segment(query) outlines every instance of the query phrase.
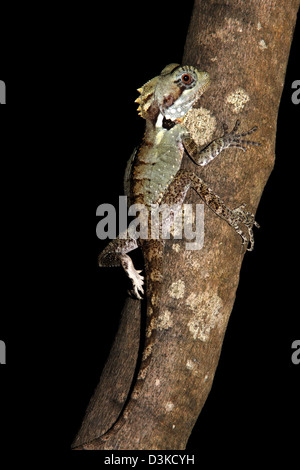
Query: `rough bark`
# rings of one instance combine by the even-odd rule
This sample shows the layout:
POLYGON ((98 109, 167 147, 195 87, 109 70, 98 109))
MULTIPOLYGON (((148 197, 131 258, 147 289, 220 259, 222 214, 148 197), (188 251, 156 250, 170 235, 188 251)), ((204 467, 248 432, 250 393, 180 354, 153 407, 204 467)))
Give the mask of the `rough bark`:
MULTIPOLYGON (((184 449, 191 432, 211 388, 230 314, 234 303, 241 265, 245 252, 237 233, 205 207, 205 241, 203 249, 196 251, 185 250, 185 240, 168 242, 165 249, 164 281, 156 346, 153 350, 153 357, 143 390, 133 413, 114 438, 108 442, 94 441, 92 445, 87 444, 102 434, 113 423, 121 408, 121 402, 128 391, 133 371, 133 361, 125 363, 129 356, 136 358, 137 343, 126 337, 123 321, 105 373, 90 405, 82 427, 75 441, 75 449, 184 449), (108 396, 116 389, 113 370, 128 371, 121 375, 117 403, 108 396)), ((196 0, 185 47, 183 63, 195 65, 211 75, 211 85, 199 102, 199 108, 192 111, 187 122, 196 139, 203 144, 222 134, 224 122, 232 129, 236 120, 240 118, 242 131, 258 125, 259 129, 255 136, 262 146, 248 149, 246 153, 232 149, 225 152, 203 171, 186 158, 183 165, 194 170, 232 208, 246 202, 249 211, 255 212, 265 185, 274 165, 276 125, 279 104, 284 82, 287 61, 300 0, 267 0, 263 2, 256 0, 204 1, 196 0)), ((123 313, 124 318, 132 318, 137 314, 136 303, 128 302, 123 313)), ((185 202, 200 202, 198 196, 190 192, 185 202)), ((138 320, 130 330, 138 332, 138 320)))

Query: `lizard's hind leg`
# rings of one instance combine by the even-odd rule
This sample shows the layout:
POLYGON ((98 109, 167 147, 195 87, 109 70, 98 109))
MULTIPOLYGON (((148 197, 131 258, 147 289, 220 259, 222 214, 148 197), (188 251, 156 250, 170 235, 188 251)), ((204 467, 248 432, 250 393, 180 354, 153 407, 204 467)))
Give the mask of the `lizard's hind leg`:
POLYGON ((197 175, 192 172, 188 172, 191 180, 191 185, 193 188, 210 208, 214 212, 220 217, 224 219, 229 225, 233 227, 240 236, 244 245, 248 245, 250 241, 250 247, 246 249, 251 252, 254 247, 254 239, 252 227, 254 225, 259 228, 259 226, 255 219, 253 214, 245 210, 245 203, 235 209, 228 208, 221 198, 212 191, 197 175), (244 232, 240 228, 241 224, 247 227, 249 239, 245 236, 244 232))
MULTIPOLYGON (((221 198, 212 191, 196 174, 191 171, 181 169, 176 175, 169 188, 169 194, 182 192, 185 195, 188 188, 191 187, 196 191, 208 207, 216 214, 225 220, 228 224, 234 228, 237 233, 241 236, 243 244, 247 245, 250 241, 250 246, 247 251, 252 251, 254 247, 254 239, 252 227, 254 225, 259 228, 258 224, 255 220, 253 214, 245 210, 245 204, 243 204, 239 207, 235 209, 228 208, 221 198), (249 239, 245 236, 244 232, 240 228, 241 223, 247 228, 249 239)), ((173 199, 169 197, 168 203, 173 199)))
POLYGON ((142 299, 141 295, 144 293, 143 289, 144 277, 140 275, 141 271, 136 270, 131 259, 127 254, 129 252, 137 248, 138 245, 136 240, 128 236, 128 238, 117 238, 111 241, 107 246, 100 254, 98 258, 98 262, 100 267, 113 267, 122 266, 127 275, 132 282, 132 293, 136 297, 141 300, 142 299))

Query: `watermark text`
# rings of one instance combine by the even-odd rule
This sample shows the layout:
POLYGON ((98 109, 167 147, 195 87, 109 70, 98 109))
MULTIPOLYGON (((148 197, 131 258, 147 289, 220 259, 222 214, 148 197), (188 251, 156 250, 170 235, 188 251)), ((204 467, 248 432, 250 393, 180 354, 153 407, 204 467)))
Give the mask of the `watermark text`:
MULTIPOLYGON (((119 196, 119 238, 122 239, 161 239, 165 240, 170 239, 172 234, 173 239, 182 239, 189 240, 186 244, 186 250, 197 250, 202 249, 204 242, 204 204, 197 204, 194 206, 190 204, 167 205, 152 204, 150 211, 143 204, 135 204, 127 208, 127 196, 119 196), (128 224, 127 216, 136 217, 128 224)), ((110 204, 101 204, 96 211, 96 216, 100 216, 101 218, 97 225, 96 230, 97 237, 102 240, 107 239, 115 239, 117 236, 117 213, 115 207, 110 204)))
POLYGON ((296 89, 295 90, 292 94, 292 97, 291 97, 293 104, 298 105, 300 102, 300 80, 294 80, 292 84, 292 89, 296 89))
POLYGON ((294 351, 292 354, 291 359, 293 364, 295 365, 299 365, 300 363, 300 340, 295 340, 294 342, 293 340, 292 346, 291 346, 294 351))
POLYGON ((0 364, 6 364, 6 346, 4 341, 0 340, 0 364))
POLYGON ((6 104, 6 86, 4 81, 0 80, 0 104, 6 104))

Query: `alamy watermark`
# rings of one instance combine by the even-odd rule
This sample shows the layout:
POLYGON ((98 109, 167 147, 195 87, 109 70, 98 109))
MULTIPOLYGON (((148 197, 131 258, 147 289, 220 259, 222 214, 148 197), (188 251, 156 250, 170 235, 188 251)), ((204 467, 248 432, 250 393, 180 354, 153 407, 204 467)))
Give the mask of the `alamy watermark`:
POLYGON ((291 101, 292 99, 293 104, 298 105, 300 102, 300 80, 294 80, 292 84, 292 89, 296 89, 295 90, 292 94, 291 101))
POLYGON ((300 363, 300 340, 294 340, 291 346, 292 349, 295 350, 292 354, 291 359, 293 364, 295 365, 299 365, 300 363))
POLYGON ((6 104, 6 86, 4 81, 0 80, 0 104, 6 104))
POLYGON ((0 340, 0 364, 6 364, 6 346, 4 341, 0 340))
MULTIPOLYGON (((135 239, 170 239, 172 234, 173 239, 182 239, 189 240, 186 244, 186 250, 197 250, 202 249, 204 242, 204 204, 196 204, 193 211, 193 204, 180 204, 171 206, 164 204, 160 205, 152 203, 150 212, 143 204, 135 204, 127 207, 127 196, 119 196, 119 238, 122 239, 130 238, 135 239), (136 218, 128 224, 128 216, 133 216, 136 218)), ((102 204, 97 208, 96 215, 102 217, 97 225, 96 230, 97 237, 102 240, 107 239, 115 239, 117 236, 117 219, 116 210, 114 206, 110 204, 102 204)))

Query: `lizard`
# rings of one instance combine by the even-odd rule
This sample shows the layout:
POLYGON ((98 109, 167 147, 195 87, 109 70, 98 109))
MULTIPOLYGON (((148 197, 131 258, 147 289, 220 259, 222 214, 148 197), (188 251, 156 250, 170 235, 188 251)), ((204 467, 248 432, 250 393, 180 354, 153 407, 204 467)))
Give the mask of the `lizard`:
MULTIPOLYGON (((256 126, 241 134, 236 133, 241 122, 237 121, 231 133, 224 125, 224 135, 213 141, 203 149, 199 149, 184 125, 184 118, 195 102, 206 90, 210 81, 209 74, 189 65, 168 64, 160 74, 147 82, 138 91, 140 95, 137 99, 139 115, 146 121, 145 132, 141 145, 134 151, 127 164, 124 180, 125 192, 131 204, 140 204, 147 209, 140 223, 151 225, 151 219, 149 214, 153 205, 169 204, 181 206, 190 187, 194 189, 207 206, 217 215, 225 220, 240 236, 249 251, 253 250, 254 242, 252 225, 259 227, 252 213, 247 211, 244 204, 232 210, 193 171, 182 169, 181 164, 184 152, 199 166, 205 166, 218 156, 223 150, 232 147, 237 147, 245 151, 248 145, 259 145, 259 143, 242 139, 257 130, 256 126), (247 228, 248 238, 241 229, 241 224, 247 228)), ((155 338, 156 325, 159 309, 159 296, 162 280, 162 268, 164 241, 161 237, 157 239, 135 239, 128 230, 111 241, 98 257, 100 267, 122 266, 132 283, 132 294, 140 300, 144 292, 144 278, 140 271, 136 270, 128 253, 140 246, 144 256, 146 279, 147 314, 144 350, 138 374, 132 392, 119 417, 111 428, 98 439, 106 441, 125 423, 143 387, 149 366, 155 338)))

